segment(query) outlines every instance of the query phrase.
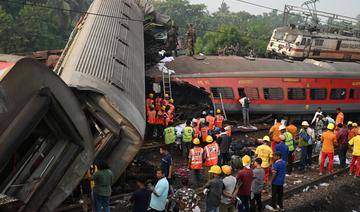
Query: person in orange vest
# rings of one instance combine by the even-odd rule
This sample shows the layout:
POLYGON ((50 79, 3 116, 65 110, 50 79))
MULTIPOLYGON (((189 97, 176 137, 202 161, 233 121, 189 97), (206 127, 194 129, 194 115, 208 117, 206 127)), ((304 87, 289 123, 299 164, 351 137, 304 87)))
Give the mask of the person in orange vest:
POLYGON ((209 129, 207 121, 206 123, 202 124, 201 125, 200 131, 202 140, 204 142, 206 142, 207 137, 209 134, 209 129))
POLYGON ((164 98, 162 101, 162 105, 163 105, 167 106, 169 103, 169 94, 165 93, 164 98))
POLYGON ((146 138, 150 140, 153 138, 154 130, 156 126, 156 112, 154 108, 154 105, 151 105, 150 108, 151 109, 147 111, 147 131, 146 136, 147 134, 146 138))
POLYGON ((160 109, 162 110, 157 111, 156 120, 157 137, 158 141, 162 141, 164 128, 165 124, 165 117, 166 119, 165 110, 165 106, 162 106, 160 109))
POLYGON ((160 111, 161 109, 162 103, 162 99, 159 93, 156 94, 155 103, 155 109, 156 111, 160 111))
POLYGON ((215 126, 219 128, 222 128, 223 123, 224 119, 225 118, 221 115, 221 111, 222 110, 218 109, 216 111, 217 116, 216 114, 215 119, 215 126))
POLYGON ((341 110, 341 108, 337 108, 336 111, 337 115, 336 118, 335 125, 336 127, 339 123, 343 124, 344 122, 344 115, 341 110))
POLYGON ((350 140, 357 135, 358 127, 357 123, 353 122, 352 124, 351 122, 351 128, 348 134, 348 140, 350 140))
POLYGON ((281 118, 277 118, 276 121, 276 123, 270 128, 269 133, 269 134, 271 138, 271 147, 273 152, 275 152, 275 148, 276 144, 280 142, 281 141, 280 137, 281 133, 279 129, 279 128, 282 124, 281 123, 281 118))
POLYGON ((203 161, 203 151, 204 153, 203 147, 202 149, 200 145, 200 141, 198 138, 194 138, 193 141, 194 148, 190 149, 188 158, 189 160, 188 164, 188 168, 191 170, 190 173, 192 184, 195 188, 199 187, 199 184, 201 180, 201 172, 203 161))
POLYGON ((168 112, 170 120, 170 123, 173 123, 174 121, 174 111, 175 113, 174 99, 171 98, 169 101, 168 105, 166 106, 169 108, 168 112))
POLYGON ((213 139, 213 137, 208 135, 206 138, 207 145, 204 148, 205 167, 210 167, 218 164, 218 158, 220 153, 219 146, 213 139))
POLYGON ((197 124, 197 122, 192 122, 192 125, 194 133, 194 138, 199 138, 200 132, 199 128, 197 124))
POLYGON ((210 130, 214 130, 215 126, 215 117, 213 115, 213 111, 209 111, 209 112, 205 119, 206 121, 207 123, 208 121, 208 126, 210 130))
POLYGON ((148 98, 146 100, 146 110, 149 111, 150 111, 151 108, 150 107, 155 104, 154 103, 153 97, 154 97, 153 93, 149 93, 148 96, 148 98))

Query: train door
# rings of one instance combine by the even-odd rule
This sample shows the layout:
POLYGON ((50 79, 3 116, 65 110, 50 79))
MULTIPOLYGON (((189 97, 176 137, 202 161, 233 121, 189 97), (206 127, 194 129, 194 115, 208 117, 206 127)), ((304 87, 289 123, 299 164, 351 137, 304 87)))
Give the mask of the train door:
POLYGON ((311 51, 312 39, 310 38, 305 38, 307 39, 305 45, 303 55, 304 59, 305 58, 309 57, 310 49, 311 51))

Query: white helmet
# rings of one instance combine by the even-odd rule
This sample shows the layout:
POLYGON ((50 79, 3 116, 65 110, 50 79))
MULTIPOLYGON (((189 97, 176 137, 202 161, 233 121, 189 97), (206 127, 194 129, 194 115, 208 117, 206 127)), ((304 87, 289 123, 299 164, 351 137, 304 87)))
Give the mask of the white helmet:
POLYGON ((303 121, 301 125, 304 126, 309 126, 309 123, 307 121, 303 121))
POLYGON ((282 125, 279 126, 279 129, 280 131, 286 129, 286 126, 282 124, 282 125))

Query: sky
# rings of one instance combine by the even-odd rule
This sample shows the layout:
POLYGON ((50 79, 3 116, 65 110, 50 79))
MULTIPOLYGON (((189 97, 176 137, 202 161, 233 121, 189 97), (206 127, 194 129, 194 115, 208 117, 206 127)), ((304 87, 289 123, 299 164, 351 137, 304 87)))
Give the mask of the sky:
MULTIPOLYGON (((317 4, 317 9, 323 11, 353 17, 355 18, 360 12, 360 0, 321 0, 317 4)), ((230 7, 230 11, 236 12, 241 11, 246 11, 252 14, 261 14, 264 12, 270 12, 269 10, 251 5, 234 0, 224 0, 228 5, 230 7)), ((247 1, 258 4, 278 9, 283 10, 285 4, 297 6, 301 6, 301 4, 306 0, 247 0, 247 1)), ((202 3, 207 5, 209 11, 212 12, 216 11, 221 4, 222 0, 190 0, 191 3, 202 3)))

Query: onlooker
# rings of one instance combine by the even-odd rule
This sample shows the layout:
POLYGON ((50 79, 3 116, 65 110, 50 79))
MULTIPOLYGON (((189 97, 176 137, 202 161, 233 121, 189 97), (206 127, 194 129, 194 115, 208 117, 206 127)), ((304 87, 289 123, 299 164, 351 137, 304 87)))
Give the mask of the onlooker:
POLYGON ((307 129, 309 126, 308 122, 307 121, 303 121, 302 123, 302 127, 299 133, 299 143, 298 145, 301 149, 301 155, 299 169, 300 171, 304 171, 307 161, 308 149, 307 147, 309 146, 311 141, 311 137, 308 133, 307 129))
POLYGON ((167 203, 167 198, 169 190, 169 185, 168 181, 165 176, 162 170, 163 169, 157 169, 156 174, 157 179, 158 177, 158 181, 156 185, 149 188, 149 190, 153 193, 151 194, 150 207, 150 211, 154 212, 165 211, 166 201, 167 203))
POLYGON ((239 101, 242 107, 243 121, 244 126, 248 126, 250 125, 249 118, 249 114, 250 100, 246 95, 245 93, 244 93, 242 98, 239 101))
POLYGON ((251 188, 251 201, 250 199, 251 207, 250 205, 251 212, 255 212, 256 210, 256 206, 257 204, 258 212, 260 212, 262 211, 262 206, 261 193, 264 187, 264 179, 263 181, 265 174, 264 170, 261 166, 262 162, 262 159, 260 158, 256 158, 254 161, 253 178, 251 188))
POLYGON ((335 124, 335 120, 328 114, 324 112, 323 115, 326 121, 325 125, 330 124, 328 123, 332 123, 335 124))
POLYGON ((235 204, 234 204, 236 196, 235 189, 237 180, 236 179, 233 175, 232 177, 232 170, 231 166, 227 165, 223 165, 221 168, 225 176, 223 180, 224 187, 221 198, 220 212, 234 212, 235 208, 235 204))
POLYGON ((162 172, 168 180, 172 178, 173 160, 171 155, 168 150, 166 146, 162 146, 161 148, 160 146, 160 155, 162 156, 160 164, 160 169, 161 167, 162 172))
POLYGON ((269 144, 270 140, 269 136, 264 136, 262 140, 263 142, 263 144, 257 147, 255 153, 255 155, 256 157, 260 157, 262 160, 261 166, 264 170, 265 174, 264 181, 265 185, 268 181, 269 173, 269 169, 271 161, 271 159, 273 156, 273 152, 271 148, 270 148, 268 144, 269 144))
POLYGON ((272 177, 271 181, 272 187, 272 198, 271 205, 267 205, 266 208, 267 209, 272 211, 276 211, 277 209, 284 210, 283 207, 283 186, 285 181, 286 171, 286 163, 281 157, 281 153, 277 151, 274 155, 274 157, 275 161, 272 168, 272 177))
POLYGON ((242 204, 238 206, 238 211, 241 212, 249 212, 250 210, 250 202, 251 188, 253 176, 253 172, 251 168, 250 169, 251 162, 251 158, 247 155, 246 155, 242 158, 242 162, 244 167, 238 172, 237 177, 236 176, 238 182, 237 182, 239 186, 238 188, 237 195, 240 199, 242 203, 242 204))
POLYGON ((338 129, 338 130, 336 134, 336 139, 339 145, 339 152, 340 166, 343 168, 347 167, 346 166, 346 155, 348 148, 348 132, 347 128, 343 126, 344 125, 340 123, 337 125, 338 129))
POLYGON ((229 152, 230 146, 230 145, 232 141, 231 137, 228 135, 224 128, 222 128, 221 131, 220 136, 217 140, 218 144, 219 144, 220 152, 220 165, 224 165, 227 164, 230 158, 229 152))
POLYGON ((98 170, 93 174, 91 178, 94 180, 94 184, 93 193, 95 204, 96 212, 101 212, 103 208, 104 212, 110 212, 110 198, 112 190, 111 189, 112 182, 113 178, 113 174, 109 167, 104 160, 100 160, 96 165, 98 170))
POLYGON ((210 173, 210 177, 211 179, 205 184, 204 188, 204 192, 206 195, 206 208, 205 212, 218 212, 221 201, 221 195, 224 187, 223 182, 220 177, 221 172, 221 168, 217 165, 213 165, 208 172, 210 173))
POLYGON ((327 157, 329 159, 328 168, 329 173, 332 173, 333 171, 333 166, 334 150, 334 146, 336 143, 336 137, 334 133, 335 126, 333 123, 329 123, 327 127, 328 131, 324 132, 321 138, 321 142, 323 142, 321 157, 320 168, 320 173, 318 174, 322 175, 323 173, 324 164, 327 157))
POLYGON ((277 118, 279 119, 276 119, 276 123, 270 128, 269 133, 269 134, 271 138, 271 148, 273 151, 274 153, 275 149, 275 145, 280 142, 280 137, 281 133, 279 129, 279 128, 282 124, 281 123, 281 118, 277 118))
POLYGON ((289 154, 289 149, 287 145, 285 143, 285 137, 284 135, 280 135, 281 142, 276 145, 276 152, 280 152, 283 160, 286 162, 287 160, 287 158, 289 154))
POLYGON ((151 193, 145 185, 145 180, 141 179, 143 178, 139 178, 135 180, 138 187, 138 190, 135 191, 132 196, 130 200, 133 204, 133 212, 146 212, 149 206, 151 195, 151 193))
POLYGON ((187 178, 183 178, 181 181, 182 185, 182 188, 178 189, 175 193, 172 198, 175 201, 171 202, 177 204, 172 204, 169 211, 173 211, 174 207, 177 206, 178 211, 181 212, 191 212, 198 206, 198 202, 200 198, 196 193, 194 189, 189 188, 188 185, 189 182, 187 178))
POLYGON ((354 137, 349 141, 349 145, 353 146, 352 158, 350 166, 350 175, 352 175, 354 169, 355 161, 356 163, 356 169, 355 176, 358 177, 359 177, 360 171, 360 130, 358 130, 358 135, 354 137))

